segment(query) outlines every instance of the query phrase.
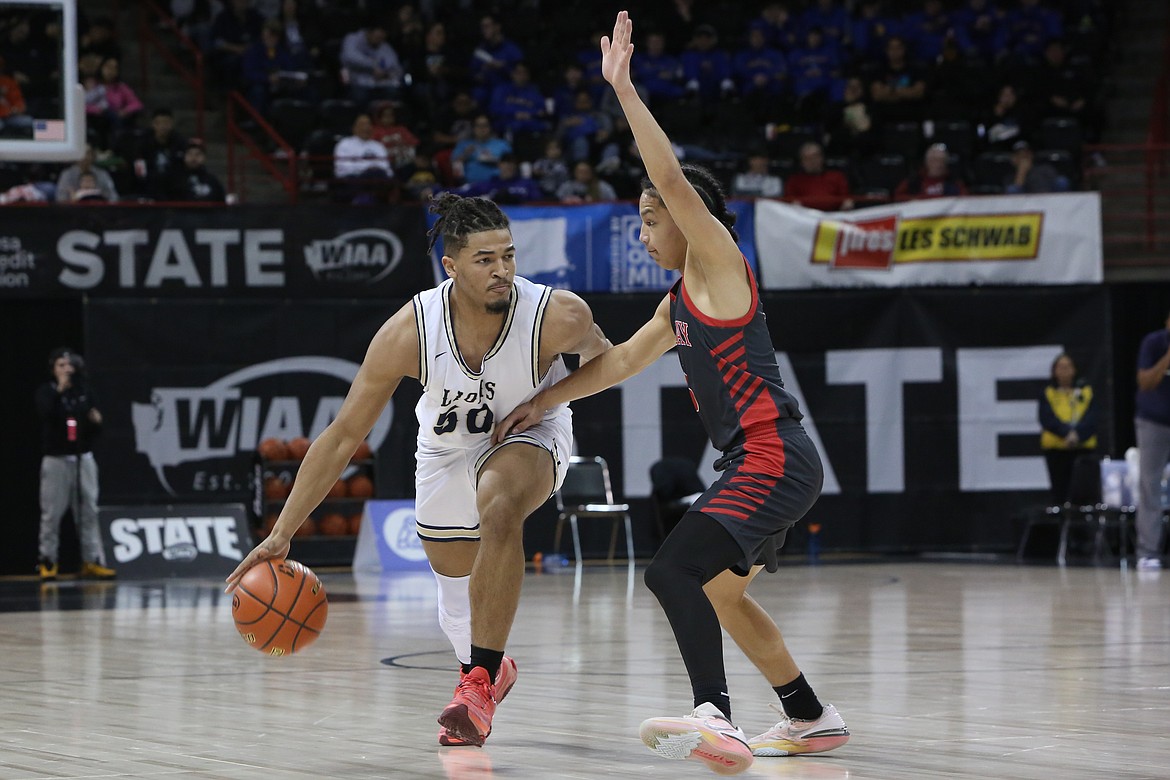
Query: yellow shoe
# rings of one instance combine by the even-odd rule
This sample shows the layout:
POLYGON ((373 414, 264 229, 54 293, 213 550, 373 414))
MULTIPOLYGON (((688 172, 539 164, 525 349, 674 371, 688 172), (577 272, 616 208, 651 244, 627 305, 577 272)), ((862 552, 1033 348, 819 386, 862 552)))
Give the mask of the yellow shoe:
POLYGON ((50 563, 42 559, 38 564, 37 568, 39 576, 42 581, 52 581, 57 579, 58 571, 58 563, 50 563))
POLYGON ((116 577, 116 570, 103 566, 95 562, 84 562, 80 570, 79 576, 84 577, 90 577, 98 579, 112 579, 116 577))

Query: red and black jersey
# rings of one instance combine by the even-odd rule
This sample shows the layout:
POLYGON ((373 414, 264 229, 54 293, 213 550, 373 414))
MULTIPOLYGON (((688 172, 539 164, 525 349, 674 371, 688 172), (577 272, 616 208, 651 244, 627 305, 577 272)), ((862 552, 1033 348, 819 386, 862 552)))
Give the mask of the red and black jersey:
POLYGON ((744 261, 752 293, 752 303, 747 314, 735 320, 718 320, 701 313, 689 298, 682 278, 670 290, 670 314, 675 332, 678 356, 697 411, 712 442, 724 455, 715 465, 719 470, 732 460, 746 454, 754 472, 782 475, 784 456, 778 433, 778 423, 785 420, 799 421, 802 417, 797 400, 784 388, 754 276, 744 261))

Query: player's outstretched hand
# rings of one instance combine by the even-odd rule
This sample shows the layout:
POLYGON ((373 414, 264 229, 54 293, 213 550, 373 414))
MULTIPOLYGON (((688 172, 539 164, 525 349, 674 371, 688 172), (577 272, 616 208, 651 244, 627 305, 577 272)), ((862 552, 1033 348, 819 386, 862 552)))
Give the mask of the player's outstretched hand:
POLYGON ((286 558, 290 550, 290 541, 286 538, 281 538, 271 533, 268 538, 259 543, 243 560, 226 579, 227 585, 224 592, 231 593, 236 589, 245 572, 253 566, 265 560, 273 558, 281 559, 286 558))
POLYGON ((522 432, 540 422, 544 417, 544 411, 532 401, 528 401, 517 407, 503 420, 494 428, 492 439, 493 446, 500 443, 510 434, 522 432))
POLYGON ((605 80, 613 86, 615 90, 632 85, 630 74, 630 63, 634 47, 631 41, 632 31, 632 24, 627 11, 620 11, 616 17, 612 40, 608 37, 603 36, 600 42, 603 57, 602 64, 602 73, 605 80))

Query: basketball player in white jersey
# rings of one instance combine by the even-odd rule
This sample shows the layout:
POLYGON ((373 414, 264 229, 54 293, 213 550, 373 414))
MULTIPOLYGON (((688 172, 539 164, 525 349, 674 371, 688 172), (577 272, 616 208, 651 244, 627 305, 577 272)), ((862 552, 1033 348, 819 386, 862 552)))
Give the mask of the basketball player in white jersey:
POLYGON ((440 745, 484 744, 495 708, 516 680, 516 664, 503 654, 519 599, 524 570, 522 522, 560 487, 572 448, 571 412, 566 404, 550 410, 540 424, 492 445, 494 423, 538 391, 568 375, 561 354, 576 354, 585 362, 611 346, 595 323, 588 305, 573 293, 536 284, 516 275, 516 257, 507 217, 491 200, 446 194, 437 197, 430 208, 440 216, 431 232, 432 240, 442 235, 447 280, 404 305, 376 333, 338 415, 310 447, 289 497, 271 534, 251 551, 227 580, 230 593, 248 568, 264 559, 286 557, 295 531, 326 495, 404 377, 416 378, 425 390, 415 409, 419 422, 416 462, 416 510, 418 532, 439 585, 439 620, 463 666, 453 702, 440 715, 440 745))

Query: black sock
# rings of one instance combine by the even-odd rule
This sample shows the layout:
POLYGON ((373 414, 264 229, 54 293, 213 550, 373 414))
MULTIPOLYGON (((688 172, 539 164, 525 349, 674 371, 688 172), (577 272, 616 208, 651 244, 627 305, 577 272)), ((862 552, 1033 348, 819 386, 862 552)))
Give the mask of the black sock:
POLYGON ((502 663, 502 659, 504 654, 503 650, 492 650, 475 646, 474 643, 471 647, 471 657, 470 668, 482 667, 489 672, 492 683, 494 684, 500 667, 502 663))
POLYGON ((802 673, 796 679, 786 684, 773 689, 780 699, 785 713, 788 717, 801 720, 815 720, 821 716, 823 708, 816 695, 802 673))
POLYGON ((717 707, 731 723, 732 712, 730 699, 726 689, 726 683, 705 684, 700 683, 693 685, 694 704, 695 708, 704 703, 710 703, 717 707))
POLYGON ((461 673, 464 675, 468 674, 474 668, 472 664, 468 663, 461 663, 461 673))

